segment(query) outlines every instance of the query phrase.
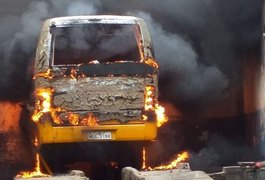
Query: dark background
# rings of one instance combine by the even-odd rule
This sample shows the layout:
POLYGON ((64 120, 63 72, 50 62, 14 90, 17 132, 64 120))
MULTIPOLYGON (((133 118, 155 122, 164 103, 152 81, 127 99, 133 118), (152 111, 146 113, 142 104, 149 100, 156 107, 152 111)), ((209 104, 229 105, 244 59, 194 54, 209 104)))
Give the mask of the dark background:
MULTIPOLYGON (((259 120, 257 116, 263 108, 257 104, 260 65, 261 61, 262 15, 263 0, 169 0, 164 2, 157 0, 133 1, 115 0, 81 1, 59 0, 55 1, 1 0, 0 15, 0 98, 2 102, 11 102, 15 103, 27 101, 30 93, 31 81, 30 70, 42 21, 47 18, 57 16, 92 14, 103 14, 134 15, 144 18, 148 25, 153 41, 157 61, 160 65, 160 74, 159 83, 161 103, 166 107, 166 111, 170 118, 170 122, 160 128, 158 141, 149 148, 153 156, 148 157, 151 164, 161 163, 168 160, 181 150, 188 150, 192 156, 190 160, 193 169, 209 169, 226 165, 231 165, 241 160, 259 160, 263 157, 259 152, 259 139, 257 125, 259 120)), ((4 129, 0 139, 4 139, 9 130, 4 129)), ((20 125, 14 120, 14 130, 20 125)), ((27 133, 21 133, 14 133, 21 137, 27 133)), ((6 148, 5 142, 1 147, 6 148)))

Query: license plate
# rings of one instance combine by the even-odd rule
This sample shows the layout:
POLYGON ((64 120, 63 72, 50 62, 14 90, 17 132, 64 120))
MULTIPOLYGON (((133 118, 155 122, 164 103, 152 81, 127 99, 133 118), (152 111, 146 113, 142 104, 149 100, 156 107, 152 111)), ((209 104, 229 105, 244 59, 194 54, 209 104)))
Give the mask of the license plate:
POLYGON ((107 131, 89 131, 87 135, 88 139, 97 140, 108 140, 112 139, 112 137, 111 132, 107 131))

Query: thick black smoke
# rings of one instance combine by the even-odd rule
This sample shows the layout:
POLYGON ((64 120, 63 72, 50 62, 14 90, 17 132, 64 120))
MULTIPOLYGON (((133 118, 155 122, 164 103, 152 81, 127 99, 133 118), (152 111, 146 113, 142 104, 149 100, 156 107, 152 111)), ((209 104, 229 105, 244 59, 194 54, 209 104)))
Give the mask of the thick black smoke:
MULTIPOLYGON (((210 105, 215 105, 222 103, 224 108, 232 109, 239 105, 236 101, 242 97, 242 59, 247 56, 249 52, 253 52, 257 54, 260 47, 261 32, 262 0, 245 0, 241 1, 237 0, 213 0, 204 0, 200 1, 192 0, 169 0, 162 3, 158 0, 135 1, 128 3, 124 1, 115 4, 113 0, 108 0, 103 3, 103 10, 108 12, 117 11, 123 13, 130 11, 137 15, 139 11, 144 12, 151 16, 154 22, 162 28, 163 35, 154 33, 159 29, 151 25, 155 29, 151 30, 154 41, 158 41, 165 35, 169 40, 165 47, 159 45, 165 41, 165 37, 161 43, 154 42, 157 58, 161 65, 161 72, 160 84, 161 96, 163 100, 170 101, 178 107, 193 113, 197 109, 202 112, 207 110, 210 105), (167 56, 166 52, 171 52, 167 56), (167 62, 172 62, 169 66, 167 62), (194 72, 189 72, 193 68, 194 72)), ((223 107, 219 105, 217 108, 223 107)), ((227 113, 227 110, 222 111, 227 113)))
POLYGON ((28 99, 31 87, 31 80, 32 60, 33 62, 38 37, 42 22, 49 17, 60 16, 88 14, 95 14, 96 12, 94 5, 89 2, 77 1, 73 2, 69 1, 52 1, 48 2, 44 1, 33 1, 28 3, 25 7, 28 8, 21 14, 13 15, 3 14, 0 19, 1 24, 0 31, 1 32, 0 39, 0 49, 1 47, 0 56, 2 65, 0 71, 1 76, 0 81, 0 99, 3 100, 19 101, 28 99))
MULTIPOLYGON (((15 10, 9 11, 16 15, 2 14, 0 20, 2 25, 0 28, 0 44, 1 50, 0 55, 2 62, 0 84, 1 82, 0 95, 0 99, 4 100, 19 100, 24 99, 28 96, 31 84, 29 71, 36 47, 37 39, 43 20, 50 17, 72 15, 107 14, 131 14, 139 16, 145 19, 149 27, 154 43, 156 57, 160 65, 160 79, 161 99, 167 101, 179 107, 206 107, 212 103, 216 103, 221 99, 229 96, 229 88, 234 89, 238 88, 235 83, 240 75, 240 61, 243 52, 257 48, 259 43, 261 22, 261 0, 234 0, 230 1, 214 0, 216 1, 208 0, 199 1, 193 0, 170 0, 162 3, 157 0, 153 1, 149 0, 143 1, 116 1, 110 0, 88 1, 82 1, 59 0, 55 1, 26 1, 25 5, 19 9, 19 13, 15 14, 15 10), (24 12, 20 9, 24 8, 24 12)), ((14 1, 14 6, 9 8, 17 9, 14 1)))
MULTIPOLYGON (((22 101, 29 97, 31 85, 31 78, 30 73, 41 25, 44 19, 57 16, 100 14, 117 14, 124 15, 131 14, 145 18, 152 36, 157 60, 160 65, 160 99, 166 101, 191 114, 197 109, 207 112, 208 107, 226 101, 228 102, 224 112, 229 111, 236 104, 237 98, 235 94, 240 94, 242 90, 241 64, 242 58, 250 52, 258 53, 261 36, 261 22, 262 0, 169 0, 165 1, 157 0, 100 0, 94 1, 86 0, 51 0, 47 1, 15 0, 11 1, 3 0, 0 9, 0 100, 22 101)), ((208 142, 208 146, 200 151, 199 155, 192 157, 191 162, 195 168, 200 167, 219 166, 221 160, 230 162, 231 154, 224 154, 228 149, 235 154, 243 149, 219 138, 214 138, 208 142), (206 164, 197 164, 202 161, 206 164)), ((170 135, 174 142, 169 145, 175 153, 177 147, 176 138, 170 135)), ((158 145, 164 154, 164 146, 158 145)), ((243 150, 243 154, 247 154, 249 150, 243 150)), ((181 134, 175 135, 181 140, 181 134)), ((171 130, 172 135, 178 132, 171 130)), ((182 130, 188 132, 188 128, 182 130)))
POLYGON ((204 98, 204 103, 212 99, 222 95, 223 91, 228 86, 228 81, 225 75, 215 66, 209 65, 207 66, 202 63, 197 60, 199 60, 199 56, 194 48, 191 43, 183 38, 177 34, 170 32, 166 31, 147 14, 140 12, 138 16, 142 17, 147 23, 153 38, 153 40, 156 56, 161 68, 160 72, 162 77, 169 75, 171 81, 166 84, 162 83, 167 89, 170 98, 177 99, 178 102, 199 100, 204 98))
POLYGON ((246 146, 241 146, 237 145, 232 141, 226 139, 215 134, 210 139, 207 145, 203 148, 197 153, 191 153, 191 157, 189 161, 193 170, 198 170, 196 169, 205 170, 212 171, 223 166, 227 166, 238 165, 237 162, 251 161, 255 161, 260 160, 261 157, 258 157, 258 151, 253 149, 246 146), (235 164, 231 164, 232 161, 235 164))

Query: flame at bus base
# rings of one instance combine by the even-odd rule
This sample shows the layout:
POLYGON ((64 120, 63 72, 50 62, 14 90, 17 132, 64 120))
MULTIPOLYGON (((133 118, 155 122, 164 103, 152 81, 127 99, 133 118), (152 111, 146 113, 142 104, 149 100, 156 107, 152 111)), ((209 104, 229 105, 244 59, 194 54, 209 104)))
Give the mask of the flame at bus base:
MULTIPOLYGON (((41 171, 40 162, 40 157, 39 153, 36 153, 36 158, 35 156, 36 162, 34 169, 35 170, 29 171, 23 171, 19 172, 19 174, 15 177, 22 178, 28 178, 43 177, 49 177, 50 175, 42 173, 41 171)), ((35 137, 34 144, 35 147, 38 147, 39 145, 37 137, 35 137)))
POLYGON ((36 155, 36 163, 35 167, 33 171, 23 171, 19 173, 16 177, 21 178, 27 178, 42 177, 49 177, 50 175, 42 173, 41 171, 40 164, 40 158, 38 152, 36 155))
POLYGON ((173 160, 167 164, 163 164, 159 166, 155 167, 153 167, 153 168, 149 166, 147 168, 146 161, 146 152, 145 148, 143 148, 142 153, 143 157, 142 155, 142 169, 145 170, 151 171, 156 170, 168 170, 172 169, 177 168, 179 163, 183 162, 189 158, 189 156, 188 152, 185 152, 187 151, 177 154, 177 157, 173 160))

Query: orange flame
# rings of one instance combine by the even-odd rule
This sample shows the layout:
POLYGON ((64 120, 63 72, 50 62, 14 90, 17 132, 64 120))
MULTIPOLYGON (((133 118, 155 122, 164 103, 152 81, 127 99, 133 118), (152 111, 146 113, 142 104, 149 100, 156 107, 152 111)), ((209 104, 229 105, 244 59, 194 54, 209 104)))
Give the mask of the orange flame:
POLYGON ((21 178, 25 178, 40 177, 49 177, 49 175, 47 174, 45 174, 41 172, 40 163, 40 158, 38 153, 36 153, 36 163, 35 167, 33 171, 24 171, 23 173, 23 171, 19 173, 16 177, 21 178))
POLYGON ((37 100, 35 110, 32 116, 32 120, 35 122, 38 122, 41 116, 42 116, 46 113, 50 113, 50 114, 53 119, 54 123, 58 124, 62 123, 61 122, 60 118, 56 115, 57 112, 62 111, 64 111, 60 108, 51 108, 51 98, 53 91, 53 89, 49 88, 38 88, 36 91, 37 100))
POLYGON ((160 105, 159 104, 155 102, 155 88, 152 86, 146 86, 145 95, 145 111, 149 111, 151 110, 155 111, 157 118, 157 127, 161 127, 162 125, 168 121, 168 119, 166 115, 165 114, 165 108, 160 105))
POLYGON ((87 118, 84 118, 82 121, 83 124, 89 126, 90 127, 98 125, 97 122, 96 118, 93 116, 93 113, 89 113, 87 118))
POLYGON ((143 147, 142 154, 143 155, 142 158, 142 169, 146 169, 146 152, 145 147, 143 147))
POLYGON ((45 72, 44 72, 36 74, 37 75, 33 78, 35 79, 35 77, 44 77, 42 78, 52 79, 54 77, 51 71, 51 69, 49 69, 45 72))
POLYGON ((32 117, 32 120, 35 122, 39 121, 39 118, 45 113, 50 111, 50 107, 51 105, 50 103, 51 101, 52 89, 46 88, 40 88, 36 90, 36 95, 39 99, 37 100, 35 110, 32 117))
POLYGON ((183 162, 189 158, 189 153, 187 152, 186 151, 179 154, 177 154, 177 158, 173 160, 169 163, 165 165, 163 164, 159 166, 153 168, 149 166, 147 168, 146 163, 146 153, 145 148, 143 148, 142 153, 143 154, 142 161, 143 159, 142 169, 153 171, 151 170, 167 170, 177 168, 179 163, 183 162))
POLYGON ((71 78, 76 80, 77 74, 77 73, 76 69, 71 69, 71 73, 70 76, 71 78))
POLYGON ((161 127, 162 125, 168 121, 168 118, 165 114, 165 108, 161 106, 158 104, 155 105, 155 110, 157 117, 157 127, 161 127))
POLYGON ((155 167, 150 170, 159 170, 172 169, 177 167, 178 163, 182 162, 189 158, 189 156, 188 152, 183 152, 179 154, 178 154, 176 159, 175 159, 168 164, 167 165, 163 165, 156 167, 155 167))
POLYGON ((69 114, 69 122, 73 125, 78 125, 79 121, 79 116, 76 114, 71 114, 73 113, 69 114))
POLYGON ((35 147, 38 147, 39 146, 38 139, 39 138, 35 137, 34 144, 35 147))
POLYGON ((155 88, 152 86, 146 86, 145 93, 145 109, 146 111, 153 110, 154 106, 154 102, 153 101, 155 98, 155 88))
MULTIPOLYGON (((50 175, 46 174, 45 174, 41 172, 40 161, 40 157, 38 153, 36 153, 36 162, 35 167, 33 171, 23 171, 19 173, 16 177, 25 178, 40 177, 47 177, 50 175)), ((38 147, 39 145, 37 137, 35 137, 34 144, 35 147, 38 147)))
POLYGON ((149 120, 147 119, 149 118, 145 115, 142 115, 142 119, 145 121, 149 120))
MULTIPOLYGON (((62 124, 62 121, 58 115, 57 116, 58 112, 62 112, 65 111, 65 110, 59 107, 55 108, 54 109, 51 105, 52 98, 51 97, 54 91, 53 89, 49 88, 38 88, 36 91, 37 101, 35 105, 35 110, 32 116, 32 120, 35 122, 38 122, 43 115, 47 113, 51 113, 50 114, 54 123, 57 124, 62 124)), ((93 115, 93 113, 89 113, 88 115, 89 116, 85 118, 80 122, 84 125, 91 126, 89 127, 97 125, 97 120, 93 115)), ((80 117, 78 114, 70 113, 68 116, 68 118, 69 122, 73 125, 78 125, 79 123, 80 117)))
POLYGON ((158 68, 158 64, 152 59, 149 58, 149 59, 143 62, 157 69, 158 68))

